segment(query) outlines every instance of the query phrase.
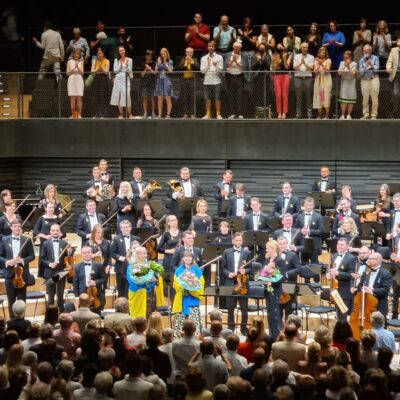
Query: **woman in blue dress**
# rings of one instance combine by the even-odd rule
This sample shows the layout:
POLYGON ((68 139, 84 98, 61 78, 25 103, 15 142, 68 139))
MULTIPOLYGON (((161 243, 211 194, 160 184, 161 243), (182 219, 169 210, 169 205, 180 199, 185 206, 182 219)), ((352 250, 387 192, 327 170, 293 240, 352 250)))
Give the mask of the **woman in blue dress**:
POLYGON ((328 31, 323 35, 322 44, 323 47, 327 48, 330 59, 332 63, 332 70, 339 70, 340 63, 343 59, 343 47, 345 43, 345 37, 342 32, 337 30, 338 26, 336 21, 333 20, 328 23, 328 31))
POLYGON ((167 73, 173 72, 173 62, 170 58, 169 51, 165 48, 160 49, 160 55, 158 58, 155 69, 157 76, 155 91, 155 96, 157 96, 158 106, 158 118, 161 118, 163 114, 163 100, 165 97, 167 106, 167 111, 166 118, 170 118, 172 107, 172 102, 173 90, 171 81, 167 73))

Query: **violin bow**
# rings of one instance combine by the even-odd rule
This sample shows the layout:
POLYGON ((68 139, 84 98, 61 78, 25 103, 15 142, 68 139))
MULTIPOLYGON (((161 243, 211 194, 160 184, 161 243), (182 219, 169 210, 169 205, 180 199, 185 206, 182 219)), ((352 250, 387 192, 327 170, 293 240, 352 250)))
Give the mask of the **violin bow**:
POLYGON ((71 216, 74 216, 74 213, 72 213, 67 219, 60 224, 60 228, 73 217, 71 216))
POLYGON ((102 227, 108 222, 115 217, 118 213, 118 211, 115 211, 108 219, 101 224, 102 227))
POLYGON ((31 195, 32 194, 28 194, 21 202, 17 207, 14 212, 14 213, 18 211, 18 210, 28 199, 31 195))
MULTIPOLYGON (((160 219, 154 226, 154 228, 157 228, 162 221, 167 217, 167 214, 164 214, 160 219)), ((153 238, 152 236, 154 235, 150 235, 144 242, 139 245, 142 246, 144 245, 153 238)))

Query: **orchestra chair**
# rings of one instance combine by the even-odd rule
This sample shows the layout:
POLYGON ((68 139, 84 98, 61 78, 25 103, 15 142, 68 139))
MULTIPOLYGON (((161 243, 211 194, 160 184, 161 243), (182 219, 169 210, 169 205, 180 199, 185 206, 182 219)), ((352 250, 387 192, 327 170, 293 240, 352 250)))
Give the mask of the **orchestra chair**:
POLYGON ((5 312, 4 301, 6 300, 3 298, 1 299, 0 300, 0 304, 2 308, 3 315, 5 320, 7 320, 5 312))
POLYGON ((45 306, 47 310, 47 304, 46 293, 38 291, 32 291, 26 293, 26 300, 36 300, 35 305, 34 313, 33 317, 36 317, 37 308, 39 299, 44 299, 45 301, 45 306))
POLYGON ((336 307, 331 305, 330 297, 330 293, 331 289, 329 288, 323 288, 320 297, 320 305, 318 306, 305 307, 306 323, 306 335, 308 331, 308 324, 309 314, 315 314, 319 315, 322 325, 325 325, 323 315, 326 315, 326 325, 329 326, 329 314, 336 313, 336 307), (330 304, 329 306, 323 305, 322 301, 326 301, 330 304))
MULTIPOLYGON (((390 331, 394 334, 395 338, 395 339, 399 341, 399 347, 400 345, 400 320, 398 319, 392 319, 387 321, 387 328, 396 328, 394 329, 390 329, 390 331)), ((400 346, 398 351, 400 352, 400 346)))

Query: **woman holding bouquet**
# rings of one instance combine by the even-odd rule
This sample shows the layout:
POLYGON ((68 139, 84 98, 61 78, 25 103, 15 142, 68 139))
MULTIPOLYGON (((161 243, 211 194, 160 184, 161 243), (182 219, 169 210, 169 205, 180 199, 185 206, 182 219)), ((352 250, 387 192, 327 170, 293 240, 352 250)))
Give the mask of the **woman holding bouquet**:
POLYGON ((196 326, 196 331, 200 333, 202 327, 200 309, 199 310, 200 299, 204 291, 204 280, 202 270, 196 265, 194 263, 193 254, 189 251, 185 251, 182 258, 183 264, 178 267, 175 272, 173 287, 176 292, 172 310, 175 314, 174 325, 175 336, 178 337, 182 330, 183 324, 185 319, 190 319, 194 321, 196 326))
POLYGON ((163 290, 163 282, 161 276, 163 270, 162 266, 154 262, 147 260, 147 249, 139 245, 134 251, 134 257, 129 255, 130 264, 128 266, 126 274, 129 287, 128 298, 130 314, 132 318, 141 317, 147 318, 148 314, 150 314, 153 303, 153 292, 155 297, 155 306, 159 307, 164 305, 163 290))
POLYGON ((276 340, 281 330, 281 323, 279 298, 282 292, 281 284, 285 275, 285 261, 279 257, 279 249, 277 241, 273 240, 269 240, 266 244, 266 255, 265 266, 261 271, 258 279, 264 282, 265 286, 265 295, 267 303, 268 324, 270 336, 275 340, 276 340))

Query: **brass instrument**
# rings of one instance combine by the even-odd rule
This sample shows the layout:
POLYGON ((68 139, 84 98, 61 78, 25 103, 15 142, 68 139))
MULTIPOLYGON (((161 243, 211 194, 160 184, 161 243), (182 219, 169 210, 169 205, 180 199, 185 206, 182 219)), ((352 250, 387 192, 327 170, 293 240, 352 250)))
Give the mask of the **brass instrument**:
POLYGON ((178 180, 170 179, 167 183, 170 188, 171 188, 172 192, 184 193, 184 189, 181 184, 178 180))
POLYGON ((161 190, 162 188, 156 180, 150 179, 149 183, 143 190, 143 192, 147 194, 151 194, 156 190, 161 190))
POLYGON ((109 184, 104 184, 100 192, 100 194, 104 199, 109 200, 115 197, 115 191, 113 185, 109 184))

